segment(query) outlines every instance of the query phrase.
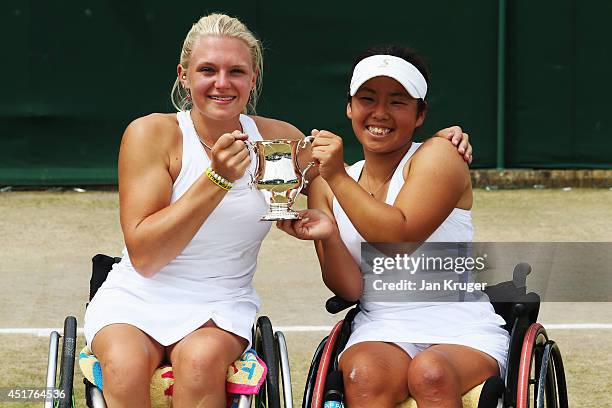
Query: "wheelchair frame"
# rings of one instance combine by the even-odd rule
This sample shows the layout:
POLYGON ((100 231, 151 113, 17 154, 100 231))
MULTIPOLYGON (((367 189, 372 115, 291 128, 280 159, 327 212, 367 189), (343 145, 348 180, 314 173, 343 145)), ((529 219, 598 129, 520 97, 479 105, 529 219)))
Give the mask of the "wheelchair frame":
MULTIPOLYGON (((287 346, 283 333, 279 331, 274 332, 268 316, 260 316, 253 330, 253 343, 258 355, 266 363, 268 373, 258 395, 241 395, 239 399, 238 408, 248 408, 252 406, 255 399, 255 407, 276 408, 281 408, 281 385, 283 408, 293 408, 290 369, 287 346)), ((75 316, 69 316, 65 319, 60 371, 59 400, 45 400, 45 408, 52 408, 56 405, 60 408, 70 408, 75 406, 73 391, 73 382, 76 351, 77 323, 75 316)), ((108 276, 113 264, 120 262, 121 258, 98 254, 92 258, 92 272, 90 283, 89 302, 108 276)), ((46 387, 55 389, 56 384, 60 333, 53 331, 50 335, 46 382, 46 387)), ((89 408, 105 408, 106 404, 102 392, 84 377, 86 404, 89 408)))
MULTIPOLYGON (((75 316, 67 316, 64 323, 60 372, 60 383, 58 388, 60 397, 56 400, 50 399, 45 399, 44 408, 53 408, 56 403, 59 408, 70 408, 74 406, 73 389, 74 364, 76 352, 77 322, 75 316)), ((53 331, 50 335, 49 349, 46 379, 46 389, 56 389, 56 384, 59 344, 60 336, 57 331, 53 331)))
MULTIPOLYGON (((561 354, 557 344, 549 339, 543 326, 536 322, 539 313, 540 297, 535 293, 526 293, 526 276, 531 273, 531 265, 521 262, 514 268, 512 281, 503 282, 485 289, 495 310, 506 322, 505 328, 510 334, 510 339, 505 380, 497 376, 488 378, 485 382, 479 398, 478 408, 495 408, 499 406, 504 408, 553 407, 568 408, 566 381, 561 354)), ((325 395, 332 393, 343 395, 342 375, 338 375, 338 355, 344 348, 350 335, 353 318, 359 311, 358 302, 350 302, 335 296, 327 301, 326 308, 329 313, 336 314, 352 306, 358 305, 347 313, 346 317, 335 325, 330 334, 322 340, 314 353, 305 386, 302 408, 322 408, 325 395)))

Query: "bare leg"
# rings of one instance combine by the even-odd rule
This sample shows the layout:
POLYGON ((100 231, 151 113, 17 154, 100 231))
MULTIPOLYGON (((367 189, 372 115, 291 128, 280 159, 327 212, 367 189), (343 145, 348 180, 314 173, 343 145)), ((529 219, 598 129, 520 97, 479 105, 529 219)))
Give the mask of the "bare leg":
POLYGON ((345 387, 345 396, 346 406, 351 408, 368 407, 394 407, 408 397, 408 387, 407 374, 411 359, 407 353, 396 345, 382 342, 362 342, 349 347, 342 355, 340 361, 340 369, 342 370, 345 387))
POLYGON ((92 342, 92 350, 101 364, 103 376, 103 395, 109 408, 126 407, 150 407, 150 383, 153 372, 158 367, 164 356, 164 348, 144 332, 129 324, 112 324, 101 329, 95 336, 92 342))
POLYGON ((461 396, 475 386, 481 383, 489 377, 499 373, 497 362, 487 354, 469 347, 449 344, 441 344, 432 346, 415 356, 408 370, 408 386, 411 394, 420 408, 462 408, 461 396))
POLYGON ((215 407, 224 408, 226 404, 226 397, 225 386, 227 369, 243 352, 247 344, 247 340, 219 328, 211 320, 203 326, 168 348, 168 352, 173 368, 175 381, 173 391, 173 408, 190 407, 215 407))

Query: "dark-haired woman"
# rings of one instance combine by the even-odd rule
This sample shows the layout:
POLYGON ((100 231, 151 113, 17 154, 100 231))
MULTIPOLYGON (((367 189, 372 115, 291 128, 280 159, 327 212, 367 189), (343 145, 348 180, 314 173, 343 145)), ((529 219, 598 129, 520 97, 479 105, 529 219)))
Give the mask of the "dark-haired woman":
POLYGON ((342 162, 343 139, 327 130, 314 130, 313 156, 319 163, 320 177, 312 184, 308 200, 310 209, 303 213, 304 220, 278 223, 279 228, 301 239, 314 239, 325 283, 333 292, 348 300, 361 299, 361 310, 355 317, 352 334, 340 359, 340 366, 344 377, 346 401, 349 407, 392 407, 412 395, 420 407, 461 407, 461 395, 492 375, 503 375, 509 336, 501 326, 505 323, 488 302, 376 302, 362 298, 364 286, 360 262, 361 242, 470 242, 474 236, 471 220, 472 190, 468 168, 451 144, 437 137, 420 144, 412 141, 414 130, 423 124, 427 111, 425 99, 428 85, 428 74, 420 58, 407 48, 388 46, 369 50, 357 60, 353 70, 346 113, 351 122, 355 135, 363 147, 365 160, 346 168, 342 162))

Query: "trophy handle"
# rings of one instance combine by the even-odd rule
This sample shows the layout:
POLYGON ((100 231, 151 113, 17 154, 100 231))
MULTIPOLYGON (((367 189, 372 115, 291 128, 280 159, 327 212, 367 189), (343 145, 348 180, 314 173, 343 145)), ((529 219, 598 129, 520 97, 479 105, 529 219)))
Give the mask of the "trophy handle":
MULTIPOLYGON (((249 140, 246 140, 242 142, 244 142, 246 146, 250 153, 253 153, 253 155, 256 161, 258 161, 258 149, 257 144, 249 140)), ((250 180, 248 184, 251 189, 253 189, 256 183, 255 182, 255 176, 251 170, 247 169, 247 173, 249 174, 249 178, 250 180)), ((257 169, 259 165, 257 162, 255 168, 257 169)))
POLYGON ((316 138, 313 136, 307 136, 298 142, 297 149, 296 153, 295 166, 301 176, 301 184, 299 188, 295 193, 295 195, 299 194, 304 187, 308 184, 308 180, 305 178, 305 174, 313 167, 316 165, 314 161, 309 162, 303 172, 300 167, 298 158, 299 156, 300 149, 304 149, 308 143, 312 143, 316 138))
POLYGON ((311 143, 315 140, 315 137, 313 136, 307 136, 300 140, 298 146, 298 147, 303 149, 304 148, 306 147, 306 144, 311 143))

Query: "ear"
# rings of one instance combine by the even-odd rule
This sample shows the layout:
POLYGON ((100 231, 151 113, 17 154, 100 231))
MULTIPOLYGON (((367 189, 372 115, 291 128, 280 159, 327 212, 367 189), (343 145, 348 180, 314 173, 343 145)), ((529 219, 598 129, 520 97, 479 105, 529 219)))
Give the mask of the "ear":
POLYGON ((417 117, 415 125, 415 128, 418 127, 422 126, 425 120, 427 113, 427 104, 425 107, 417 117))
POLYGON ((252 92, 256 89, 258 74, 259 74, 258 72, 254 72, 254 74, 252 78, 251 85, 251 92, 252 92))
POLYGON ((352 119, 352 112, 351 103, 349 102, 346 107, 346 114, 349 119, 352 119))
POLYGON ((181 85, 186 89, 188 89, 187 73, 187 69, 185 69, 181 64, 177 64, 177 71, 178 79, 181 85))

